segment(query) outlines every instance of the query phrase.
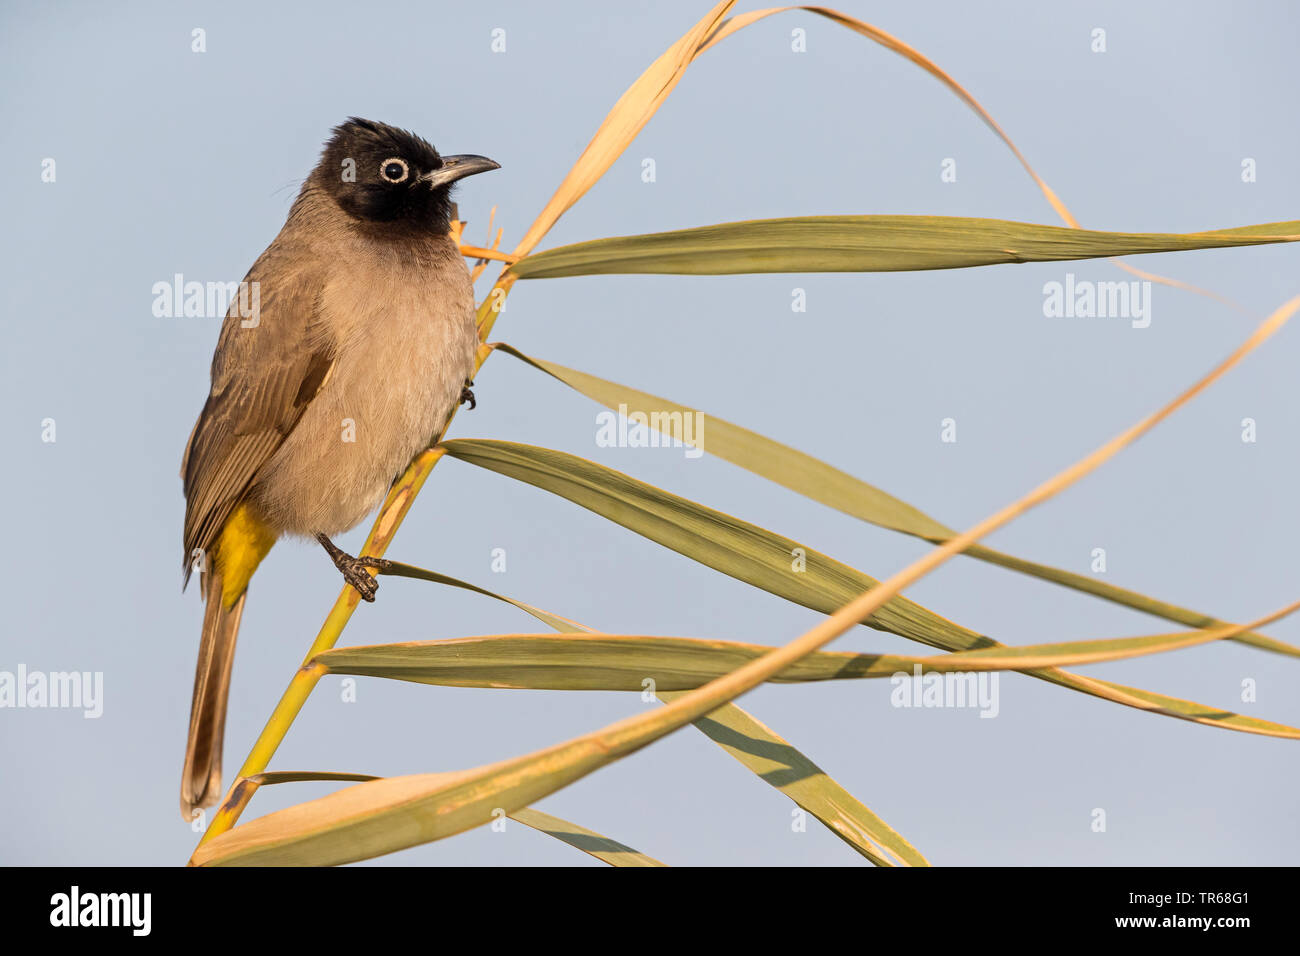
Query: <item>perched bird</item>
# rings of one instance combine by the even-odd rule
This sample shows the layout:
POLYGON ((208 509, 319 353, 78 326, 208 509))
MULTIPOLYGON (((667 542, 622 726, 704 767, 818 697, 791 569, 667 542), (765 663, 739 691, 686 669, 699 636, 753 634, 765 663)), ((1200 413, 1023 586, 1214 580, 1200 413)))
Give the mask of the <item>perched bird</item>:
POLYGON ((458 403, 468 399, 477 346, 472 289, 467 266, 450 234, 451 185, 464 177, 500 167, 478 155, 441 156, 429 142, 404 130, 354 117, 334 129, 318 164, 304 183, 284 226, 245 277, 247 294, 227 313, 212 360, 210 393, 188 441, 181 468, 186 505, 184 526, 185 578, 200 568, 205 606, 181 791, 182 813, 191 820, 194 808, 212 805, 220 797, 221 753, 235 643, 250 577, 277 538, 285 534, 313 537, 324 547, 346 580, 369 602, 378 588, 368 561, 346 554, 329 539, 356 525, 382 501, 393 480, 432 441, 458 403))

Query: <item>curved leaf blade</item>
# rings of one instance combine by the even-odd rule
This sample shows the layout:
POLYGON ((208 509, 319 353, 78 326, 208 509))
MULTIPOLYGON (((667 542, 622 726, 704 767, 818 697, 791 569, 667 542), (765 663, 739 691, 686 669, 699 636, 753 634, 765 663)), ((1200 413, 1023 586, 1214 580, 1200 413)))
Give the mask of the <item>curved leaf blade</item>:
MULTIPOLYGON (((454 439, 439 445, 450 456, 520 480, 560 496, 702 564, 808 608, 830 614, 879 585, 878 580, 788 538, 655 487, 591 461, 559 451, 516 443, 477 439, 454 439), (796 548, 803 552, 803 570, 795 573, 790 560, 796 548)), ((1120 685, 1051 668, 1036 668, 1023 673, 1089 694, 1139 709, 1222 728, 1300 740, 1300 730, 1145 691, 1139 695, 1120 685)), ((950 652, 1002 646, 997 641, 963 627, 898 594, 861 622, 950 652)))
MULTIPOLYGON (((772 650, 770 646, 712 639, 591 632, 577 634, 515 633, 337 648, 319 654, 312 660, 331 674, 386 678, 433 685, 483 688, 584 691, 677 691, 694 689, 733 671, 772 650)), ((796 683, 851 679, 888 678, 915 673, 972 673, 1099 663, 1184 649, 1221 639, 1227 631, 1217 629, 1017 646, 1004 646, 933 656, 816 652, 769 679, 769 683, 796 683)))
MULTIPOLYGON (((643 413, 650 428, 721 458, 799 494, 864 521, 937 544, 952 538, 956 532, 909 504, 845 472, 800 451, 711 414, 571 368, 528 355, 505 343, 494 343, 492 348, 510 355, 615 411, 643 413), (687 434, 684 425, 688 418, 705 423, 687 434)), ((963 554, 1193 628, 1230 627, 1228 622, 1080 574, 1026 560, 977 544, 963 554)), ((1245 632, 1229 639, 1292 657, 1300 657, 1300 648, 1255 632, 1245 632)))
MULTIPOLYGON (((666 865, 619 842, 573 823, 531 808, 525 808, 507 815, 512 819, 555 838, 612 866, 651 866, 660 867, 666 865)), ((347 772, 317 771, 268 771, 244 778, 255 787, 297 782, 364 782, 384 779, 377 775, 347 772)))
POLYGON ((573 632, 586 630, 576 622, 480 587, 471 583, 432 571, 395 561, 388 561, 379 573, 437 583, 470 591, 511 605, 521 610, 558 631, 573 632))
POLYGON ((511 818, 531 828, 547 834, 612 866, 621 867, 666 867, 664 863, 610 838, 549 814, 530 808, 525 808, 509 814, 511 818))
MULTIPOLYGON (((811 814, 857 851, 878 865, 930 865, 910 843, 815 764, 764 724, 733 703, 727 703, 696 723, 699 729, 723 745, 711 731, 720 726, 728 727, 731 735, 739 734, 749 743, 744 747, 723 747, 736 759, 811 814), (772 775, 769 764, 773 754, 781 754, 788 772, 772 775)), ((543 612, 512 599, 434 572, 408 567, 407 576, 469 589, 520 608, 562 632, 573 633, 589 632, 588 628, 561 616, 543 612)), ((672 691, 660 693, 661 699, 670 700, 672 691)))
MULTIPOLYGON (((694 725, 743 765, 818 819, 843 841, 879 866, 929 867, 930 863, 919 851, 882 819, 831 778, 816 764, 761 722, 733 703, 694 721, 694 725)), ((658 695, 667 704, 679 699, 682 691, 663 691, 658 695)))
POLYGON ((1300 237, 1300 221, 1182 234, 1110 232, 991 219, 936 216, 863 215, 802 217, 734 222, 657 233, 596 239, 535 253, 510 265, 506 274, 521 279, 620 274, 720 275, 728 274, 905 271, 963 268, 1001 264, 1071 260, 1297 241, 1300 237))
MULTIPOLYGON (((313 660, 332 674, 388 678, 435 685, 482 688, 643 692, 649 686, 657 691, 691 690, 732 671, 771 650, 769 646, 693 638, 595 633, 555 635, 518 633, 338 648, 317 655, 313 660)), ((877 666, 883 655, 820 651, 771 679, 775 682, 803 682, 865 677, 884 677, 898 669, 877 666)))
POLYGON ((734 0, 724 0, 715 5, 708 13, 653 62, 624 93, 608 113, 584 150, 556 191, 520 241, 515 251, 522 255, 531 251, 560 217, 570 208, 598 181, 638 134, 674 89, 710 35, 716 31, 725 15, 734 4, 734 0))

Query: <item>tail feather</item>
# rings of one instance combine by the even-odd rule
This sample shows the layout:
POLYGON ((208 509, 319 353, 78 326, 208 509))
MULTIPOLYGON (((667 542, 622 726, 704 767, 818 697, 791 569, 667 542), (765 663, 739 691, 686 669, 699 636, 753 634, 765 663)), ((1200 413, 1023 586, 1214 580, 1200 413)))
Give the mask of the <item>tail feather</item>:
POLYGON ((181 811, 186 820, 193 820, 194 809, 214 805, 221 797, 221 759, 228 698, 236 641, 246 593, 242 592, 230 607, 223 606, 222 574, 214 569, 205 574, 204 587, 206 604, 196 670, 189 730, 181 788, 181 811))

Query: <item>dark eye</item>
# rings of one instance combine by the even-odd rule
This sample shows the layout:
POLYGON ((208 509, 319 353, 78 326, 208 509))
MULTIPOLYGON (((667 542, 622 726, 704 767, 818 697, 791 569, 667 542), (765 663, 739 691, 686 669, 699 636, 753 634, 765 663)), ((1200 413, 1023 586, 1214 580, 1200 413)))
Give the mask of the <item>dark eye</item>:
POLYGON ((404 160, 394 157, 383 161, 380 167, 380 176, 386 181, 393 183, 402 183, 409 177, 409 169, 407 164, 404 160))

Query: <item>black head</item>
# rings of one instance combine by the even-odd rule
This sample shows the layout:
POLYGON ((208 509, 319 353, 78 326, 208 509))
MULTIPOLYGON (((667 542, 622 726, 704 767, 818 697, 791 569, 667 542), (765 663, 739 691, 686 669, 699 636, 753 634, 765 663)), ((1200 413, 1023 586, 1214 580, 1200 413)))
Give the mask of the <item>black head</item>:
POLYGON ((449 229, 451 209, 450 189, 455 180, 500 167, 487 158, 473 155, 441 156, 430 143, 412 133, 384 124, 354 117, 334 129, 313 176, 346 213, 355 219, 370 224, 391 224, 395 227, 444 233, 449 229))

